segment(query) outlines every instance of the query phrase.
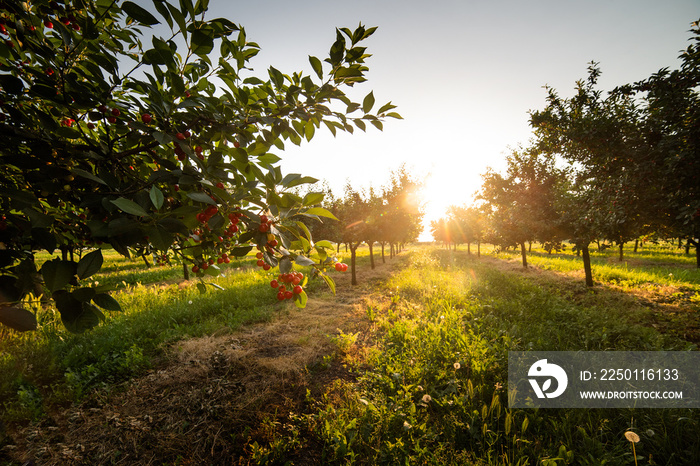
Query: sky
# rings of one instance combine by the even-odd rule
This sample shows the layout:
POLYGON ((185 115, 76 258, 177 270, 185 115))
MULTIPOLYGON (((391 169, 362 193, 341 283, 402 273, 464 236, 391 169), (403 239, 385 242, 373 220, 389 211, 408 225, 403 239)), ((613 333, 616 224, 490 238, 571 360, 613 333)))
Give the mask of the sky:
MULTIPOLYGON (((376 33, 363 44, 368 47, 368 81, 357 86, 349 94, 357 102, 373 90, 377 107, 391 100, 404 120, 387 119, 381 132, 370 126, 365 134, 358 130, 352 135, 340 133, 334 138, 325 128, 299 147, 287 143, 280 165, 285 173, 300 173, 326 181, 337 196, 349 181, 355 189, 381 188, 389 182, 391 172, 404 165, 416 178, 425 179, 424 200, 427 224, 443 215, 447 206, 469 204, 481 183, 481 175, 489 168, 503 172, 506 153, 520 145, 526 145, 531 135, 528 111, 544 108, 547 84, 564 96, 571 95, 576 81, 585 78, 590 61, 597 61, 601 69, 600 88, 608 91, 618 85, 643 80, 663 67, 678 68, 678 54, 689 45, 691 22, 700 19, 700 0, 593 0, 467 1, 362 0, 350 1, 320 0, 266 0, 250 1, 210 0, 209 18, 225 17, 245 28, 248 40, 259 43, 262 52, 251 61, 255 76, 265 76, 270 65, 288 74, 299 70, 314 76, 307 58, 309 54, 324 60, 335 38, 335 27, 378 26, 376 33)), ((430 240, 426 232, 420 239, 430 240)))

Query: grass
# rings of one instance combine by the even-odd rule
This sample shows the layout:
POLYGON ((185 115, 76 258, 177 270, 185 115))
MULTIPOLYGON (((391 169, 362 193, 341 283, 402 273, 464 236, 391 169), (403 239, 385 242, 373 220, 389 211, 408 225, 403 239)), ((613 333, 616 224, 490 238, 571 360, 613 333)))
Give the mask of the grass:
MULTIPOLYGON (((252 256, 223 267, 224 276, 208 280, 224 289, 219 291, 209 287, 207 294, 201 294, 195 285, 199 280, 181 283, 181 268, 162 266, 147 268, 142 260, 128 260, 113 252, 105 252, 104 270, 89 280, 103 284, 112 283, 119 289, 113 295, 121 304, 123 313, 107 313, 105 322, 91 331, 76 335, 66 331, 60 321, 60 316, 54 308, 36 309, 40 323, 39 330, 22 334, 6 329, 0 331, 0 396, 4 410, 3 419, 6 423, 40 419, 51 406, 75 402, 96 389, 110 390, 121 382, 144 372, 161 353, 163 348, 177 340, 209 334, 222 329, 231 331, 245 324, 268 321, 283 310, 295 307, 290 304, 279 304, 268 282, 276 276, 274 271, 265 272, 253 266, 255 260, 252 256)), ((327 286, 320 280, 311 280, 306 288, 311 294, 325 292, 327 286)), ((364 252, 360 258, 361 263, 369 260, 364 252)), ((39 261, 51 259, 46 253, 39 261)))
POLYGON ((318 412, 308 418, 326 446, 326 460, 331 463, 372 464, 587 464, 634 464, 629 443, 622 434, 631 428, 643 438, 636 450, 644 464, 692 464, 700 454, 700 413, 689 410, 613 409, 590 409, 524 410, 507 408, 507 351, 512 350, 696 350, 693 345, 638 323, 640 318, 624 301, 596 306, 578 304, 516 274, 462 253, 426 249, 413 253, 411 265, 396 275, 387 285, 386 294, 392 293, 389 303, 368 309, 380 336, 365 365, 369 367, 357 384, 349 384, 318 402, 318 412))
MULTIPOLYGON (((480 259, 460 251, 423 247, 410 251, 405 266, 379 287, 378 297, 368 298, 365 310, 370 327, 366 334, 337 334, 332 339, 356 378, 339 379, 314 399, 309 393, 305 413, 289 413, 288 422, 250 427, 269 433, 267 442, 261 440, 250 447, 251 463, 281 464, 305 448, 320 448, 323 464, 352 464, 601 465, 632 465, 636 462, 624 433, 631 429, 642 438, 635 446, 638 464, 693 464, 700 455, 700 413, 696 410, 634 409, 509 409, 507 401, 507 351, 536 350, 698 350, 694 345, 673 334, 653 328, 654 313, 633 303, 626 292, 651 284, 676 287, 697 297, 697 276, 674 251, 645 251, 620 264, 611 259, 616 253, 593 254, 595 280, 617 285, 616 291, 586 290, 578 278, 565 275, 580 272, 580 259, 571 254, 551 255, 537 251, 529 256, 531 263, 558 274, 524 272, 486 254, 480 259)), ((167 346, 180 339, 236 329, 247 323, 269 321, 281 310, 268 284, 271 274, 246 265, 226 269, 226 276, 214 281, 225 289, 200 295, 195 286, 161 285, 146 284, 160 276, 179 276, 179 270, 160 267, 147 270, 142 263, 128 263, 114 256, 105 261, 106 272, 95 280, 123 283, 116 295, 125 312, 110 315, 104 325, 78 336, 63 331, 54 311, 43 311, 41 331, 25 334, 5 333, 0 340, 0 386, 6 422, 19 423, 42 418, 48 410, 73 403, 98 390, 102 395, 150 367, 167 346)), ((366 248, 360 250, 359 265, 369 264, 366 248)), ((519 254, 497 253, 499 259, 518 260, 519 254)), ((311 287, 312 294, 325 292, 319 282, 311 287)), ((330 354, 327 366, 338 363, 330 354)), ((349 260, 341 249, 341 260, 349 260)))

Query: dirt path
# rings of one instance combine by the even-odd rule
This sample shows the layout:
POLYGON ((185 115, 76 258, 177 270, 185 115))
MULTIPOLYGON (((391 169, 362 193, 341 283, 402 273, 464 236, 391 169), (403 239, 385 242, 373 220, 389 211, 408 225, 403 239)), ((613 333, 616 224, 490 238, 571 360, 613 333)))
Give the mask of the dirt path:
MULTIPOLYGON (((308 389, 312 395, 319 395, 336 379, 353 380, 353 375, 333 356, 339 349, 333 338, 339 334, 362 333, 369 327, 365 304, 368 299, 376 299, 377 287, 405 259, 405 253, 371 270, 367 267, 358 270, 359 286, 350 286, 350 274, 335 274, 337 294, 310 298, 306 309, 300 310, 289 304, 273 322, 248 326, 234 332, 224 328, 210 336, 182 341, 169 348, 163 361, 147 374, 130 382, 118 393, 110 395, 96 393, 80 406, 50 414, 40 425, 29 427, 21 436, 11 455, 21 464, 29 460, 41 465, 101 464, 245 464, 256 442, 267 444, 279 429, 289 422, 291 412, 297 414, 310 409, 306 400, 308 389)), ((319 464, 320 449, 304 448, 294 464, 319 464)))

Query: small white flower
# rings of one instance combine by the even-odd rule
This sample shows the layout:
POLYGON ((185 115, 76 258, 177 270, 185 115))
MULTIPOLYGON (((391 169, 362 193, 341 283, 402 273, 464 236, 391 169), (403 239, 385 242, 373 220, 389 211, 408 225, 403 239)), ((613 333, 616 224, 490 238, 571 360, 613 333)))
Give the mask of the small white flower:
POLYGON ((422 398, 422 402, 427 404, 428 403, 432 400, 431 396, 427 394, 425 394, 422 398))
POLYGON ((189 299, 188 304, 192 305, 190 304, 193 304, 193 302, 194 301, 190 300, 189 299))
POLYGON ((363 404, 367 406, 369 404, 367 400, 362 398, 359 401, 363 404))
POLYGON ((412 428, 412 425, 410 424, 406 421, 404 421, 403 426, 404 429, 408 430, 412 428))
POLYGON ((453 365, 455 370, 459 370, 461 367, 460 363, 459 362, 455 362, 453 365))
POLYGON ((655 435, 655 434, 654 430, 650 429, 649 428, 646 432, 647 436, 651 437, 655 435))
POLYGON ((425 389, 420 385, 419 384, 416 388, 417 391, 422 391, 425 389))

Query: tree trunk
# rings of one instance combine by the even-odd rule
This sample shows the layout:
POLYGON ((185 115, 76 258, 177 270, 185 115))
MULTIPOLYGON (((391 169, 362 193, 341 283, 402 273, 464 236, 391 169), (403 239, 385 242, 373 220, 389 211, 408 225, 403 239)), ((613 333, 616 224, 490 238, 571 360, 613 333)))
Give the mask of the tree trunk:
POLYGON ((635 244, 633 252, 636 253, 638 252, 639 239, 635 239, 635 244))
POLYGON ((477 241, 477 257, 480 258, 480 241, 477 241))
POLYGON ((685 255, 689 255, 690 253, 691 240, 687 240, 685 246, 685 255))
POLYGON ((593 283, 591 266, 589 250, 588 244, 579 248, 581 250, 582 254, 583 261, 585 274, 585 278, 586 286, 592 287, 593 283))
POLYGON ((597 248, 600 253, 601 250, 600 240, 596 239, 597 248))
POLYGON ((528 253, 531 253, 532 245, 532 241, 528 241, 528 253))
POLYGON ((187 264, 183 259, 183 275, 185 280, 189 280, 190 278, 189 273, 189 269, 187 264))
POLYGON ((370 259, 371 269, 375 269, 375 264, 373 254, 373 241, 368 241, 369 250, 370 254, 370 259))
POLYGON ((622 262, 624 258, 623 251, 624 243, 625 242, 621 241, 617 244, 619 244, 619 261, 622 262))
POLYGON ((471 243, 469 242, 467 242, 467 249, 468 255, 471 255, 471 248, 470 250, 471 243))
POLYGON ((351 283, 353 286, 357 285, 356 270, 356 250, 360 243, 355 243, 357 244, 352 244, 350 245, 351 255, 351 283))
POLYGON ((381 251, 382 263, 386 263, 385 258, 385 242, 381 242, 381 251))
POLYGON ((682 248, 682 239, 684 238, 680 237, 678 239, 678 249, 682 248))
POLYGON ((686 247, 688 248, 691 244, 695 246, 696 258, 696 266, 699 270, 700 268, 700 238, 693 240, 689 239, 687 244, 686 247))
POLYGON ((145 254, 141 256, 145 264, 147 269, 150 269, 151 267, 151 265, 148 260, 145 254))
POLYGON ((526 268, 528 267, 527 260, 527 255, 525 246, 525 242, 524 241, 520 243, 523 267, 526 268))

